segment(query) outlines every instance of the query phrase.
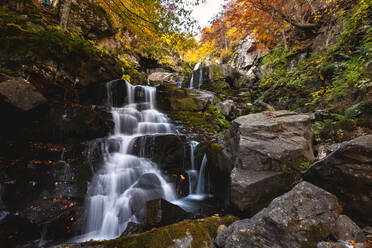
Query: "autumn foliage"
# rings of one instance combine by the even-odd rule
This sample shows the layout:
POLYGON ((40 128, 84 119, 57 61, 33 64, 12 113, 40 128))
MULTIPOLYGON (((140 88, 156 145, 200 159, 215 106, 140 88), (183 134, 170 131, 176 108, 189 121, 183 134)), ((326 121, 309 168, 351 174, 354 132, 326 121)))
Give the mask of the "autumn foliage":
POLYGON ((314 33, 320 25, 325 15, 332 15, 332 10, 348 0, 233 0, 224 6, 224 10, 216 16, 212 22, 210 27, 204 29, 200 41, 202 48, 204 44, 214 44, 213 48, 209 52, 209 58, 214 54, 218 54, 219 58, 223 60, 226 55, 230 54, 233 49, 241 39, 248 35, 255 39, 262 45, 266 47, 273 47, 281 41, 286 44, 295 38, 298 39, 304 38, 314 33))

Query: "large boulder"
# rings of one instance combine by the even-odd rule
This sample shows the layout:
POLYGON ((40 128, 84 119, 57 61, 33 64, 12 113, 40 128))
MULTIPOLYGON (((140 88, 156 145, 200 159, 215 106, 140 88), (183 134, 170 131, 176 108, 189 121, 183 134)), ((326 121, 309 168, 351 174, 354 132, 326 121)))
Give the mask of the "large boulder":
POLYGON ((314 157, 312 145, 313 137, 313 133, 310 116, 287 111, 277 111, 275 112, 266 112, 241 116, 233 121, 227 148, 230 152, 231 158, 237 168, 246 170, 263 171, 298 171, 301 162, 309 161, 313 161, 314 157))
POLYGON ((319 186, 336 195, 339 199, 347 215, 357 218, 363 222, 372 222, 372 139, 372 135, 366 135, 341 144, 340 148, 336 150, 323 159, 313 164, 304 174, 304 179, 314 184, 319 186))
POLYGON ((267 112, 243 116, 234 120, 227 136, 227 142, 223 154, 226 159, 231 161, 232 165, 226 165, 231 168, 234 168, 231 173, 231 201, 243 217, 244 216, 249 217, 267 205, 271 200, 289 190, 291 185, 299 174, 300 164, 305 162, 314 160, 312 145, 312 141, 313 133, 310 118, 306 115, 298 115, 294 113, 286 111, 278 111, 274 112, 267 112))
POLYGON ((261 247, 265 248, 274 247, 288 248, 299 247, 315 247, 318 242, 328 237, 331 233, 336 221, 342 210, 335 196, 307 182, 302 182, 297 185, 289 192, 273 200, 268 207, 263 210, 250 219, 244 219, 234 223, 224 230, 217 236, 216 240, 219 247, 228 248, 248 248, 261 247))
POLYGON ((231 201, 237 208, 247 216, 251 216, 258 212, 269 204, 271 200, 289 190, 291 185, 292 179, 288 174, 277 172, 268 172, 260 171, 262 172, 242 170, 234 168, 231 173, 231 201))
POLYGON ((42 105, 47 103, 47 99, 29 82, 23 78, 17 77, 19 78, 11 78, 5 81, 0 83, 0 102, 3 101, 15 107, 20 110, 25 111, 29 111, 34 109, 42 105))

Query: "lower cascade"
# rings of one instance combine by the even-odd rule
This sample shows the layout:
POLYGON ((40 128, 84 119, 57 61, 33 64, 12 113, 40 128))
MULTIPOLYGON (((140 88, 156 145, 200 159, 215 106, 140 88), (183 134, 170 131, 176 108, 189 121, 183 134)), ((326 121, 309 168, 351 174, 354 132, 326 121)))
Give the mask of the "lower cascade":
MULTIPOLYGON (((149 139, 157 135, 176 134, 176 129, 169 121, 167 116, 155 109, 156 103, 156 88, 149 86, 134 86, 126 82, 126 105, 122 107, 114 107, 116 99, 113 98, 112 85, 115 81, 107 82, 107 102, 114 121, 114 131, 109 137, 99 140, 103 161, 99 169, 95 174, 88 188, 86 199, 86 211, 87 219, 83 235, 77 237, 74 241, 83 242, 89 240, 104 240, 117 238, 124 232, 129 222, 144 223, 146 211, 145 207, 147 201, 160 198, 170 201, 188 210, 192 209, 187 197, 183 199, 177 199, 173 185, 169 183, 153 161, 147 158, 141 157, 146 151, 145 144, 140 147, 137 156, 133 155, 133 148, 136 141, 143 145, 143 139, 149 139)), ((191 166, 189 183, 190 187, 189 196, 199 196, 195 198, 203 199, 204 190, 204 178, 206 159, 205 155, 199 173, 195 168, 194 149, 199 144, 193 140, 190 144, 191 152, 191 166)))

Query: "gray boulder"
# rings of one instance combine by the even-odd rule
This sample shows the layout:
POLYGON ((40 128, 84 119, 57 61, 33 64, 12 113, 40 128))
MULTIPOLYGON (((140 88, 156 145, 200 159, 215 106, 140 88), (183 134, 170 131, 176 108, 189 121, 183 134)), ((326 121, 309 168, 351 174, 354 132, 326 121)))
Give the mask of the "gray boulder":
POLYGON ((306 161, 313 161, 314 157, 312 145, 313 137, 313 132, 310 118, 308 115, 298 114, 283 110, 284 111, 266 112, 242 116, 234 120, 230 132, 229 150, 236 167, 247 170, 262 171, 272 171, 299 170, 299 163, 306 161))
POLYGON ((36 108, 41 105, 47 103, 47 100, 33 85, 23 78, 12 78, 0 83, 0 98, 3 98, 5 102, 16 107, 17 108, 24 111, 29 111, 36 108))
POLYGON ((335 196, 307 182, 301 182, 290 191, 272 201, 269 206, 261 211, 250 219, 244 219, 234 223, 218 234, 216 239, 218 247, 229 248, 254 248, 258 247, 267 248, 273 248, 314 247, 322 240, 329 236, 342 210, 335 196))
POLYGON ((372 222, 372 139, 372 135, 367 135, 342 143, 340 147, 323 159, 313 164, 304 174, 304 179, 336 195, 339 199, 347 215, 358 219, 363 222, 372 222))
POLYGON ((309 116, 305 115, 298 115, 294 113, 286 111, 278 111, 247 115, 235 119, 229 132, 226 145, 223 153, 233 164, 234 168, 231 174, 231 202, 246 216, 251 216, 264 207, 272 200, 290 189, 291 185, 299 174, 299 166, 301 162, 314 160, 312 145, 313 132, 309 116))
POLYGON ((253 215, 265 207, 276 197, 288 191, 290 188, 292 178, 285 173, 275 172, 260 172, 243 170, 236 168, 234 168, 231 173, 231 201, 240 211, 245 213, 248 217, 253 215))

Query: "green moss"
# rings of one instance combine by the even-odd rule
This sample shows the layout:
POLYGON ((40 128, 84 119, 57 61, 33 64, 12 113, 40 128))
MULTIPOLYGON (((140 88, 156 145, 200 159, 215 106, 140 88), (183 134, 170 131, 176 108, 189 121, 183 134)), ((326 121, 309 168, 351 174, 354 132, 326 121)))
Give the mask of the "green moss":
POLYGON ((196 129, 200 131, 217 134, 225 130, 230 127, 230 123, 226 119, 224 115, 218 110, 216 106, 212 105, 209 105, 206 111, 202 112, 181 111, 171 112, 171 116, 173 120, 181 121, 183 125, 196 129))
POLYGON ((176 239, 183 239, 189 235, 192 235, 192 247, 209 247, 205 244, 211 244, 217 233, 218 226, 223 224, 227 226, 237 220, 235 217, 227 216, 229 217, 217 218, 212 217, 199 220, 185 221, 172 225, 159 228, 140 234, 108 241, 104 241, 104 247, 111 248, 111 247, 124 248, 157 248, 170 247, 174 245, 176 239))
POLYGON ((202 110, 202 106, 199 106, 196 101, 192 98, 180 98, 172 97, 169 99, 171 104, 172 109, 179 111, 200 111, 202 110))

